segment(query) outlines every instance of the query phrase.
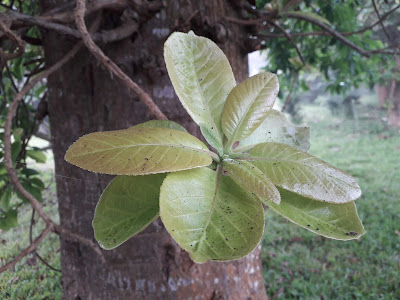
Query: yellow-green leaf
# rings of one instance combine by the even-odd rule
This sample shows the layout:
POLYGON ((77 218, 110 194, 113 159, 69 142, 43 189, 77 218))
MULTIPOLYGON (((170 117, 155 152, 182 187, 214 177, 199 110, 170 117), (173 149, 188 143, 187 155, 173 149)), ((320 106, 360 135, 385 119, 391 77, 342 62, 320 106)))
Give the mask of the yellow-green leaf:
POLYGON ((248 137, 239 143, 238 147, 234 151, 239 152, 245 151, 260 143, 270 142, 286 144, 299 149, 305 152, 309 149, 310 145, 309 141, 310 135, 310 128, 308 127, 296 126, 289 121, 283 113, 272 109, 268 114, 266 118, 260 126, 248 137))
POLYGON ((151 120, 146 122, 138 124, 127 129, 147 128, 166 128, 178 130, 185 132, 187 132, 187 130, 181 125, 175 122, 167 120, 151 120))
POLYGON ((132 128, 124 130, 91 133, 82 137, 69 147, 65 157, 67 161, 84 169, 95 172, 119 175, 140 175, 157 173, 170 172, 194 168, 208 165, 212 163, 211 153, 203 143, 195 137, 185 132, 172 129, 162 128, 132 128))
POLYGON ((143 230, 155 220, 159 215, 159 199, 160 187, 166 175, 167 174, 154 174, 143 176, 118 176, 114 178, 103 192, 96 207, 94 218, 92 223, 96 239, 102 247, 108 250, 117 247, 130 238, 143 230))
POLYGON ((317 234, 330 238, 340 240, 348 240, 357 239, 365 233, 362 223, 357 214, 355 203, 351 202, 340 204, 334 204, 312 200, 286 190, 280 189, 281 197, 281 201, 280 206, 270 202, 267 205, 273 210, 292 222, 300 226, 317 234))
POLYGON ((264 220, 263 208, 260 201, 242 189, 227 176, 222 175, 220 171, 216 172, 207 168, 197 169, 169 174, 162 184, 160 196, 160 216, 167 230, 179 245, 189 253, 192 260, 199 263, 203 263, 209 260, 221 261, 238 259, 253 251, 258 244, 263 234, 264 220))
POLYGON ((188 34, 175 32, 167 40, 164 47, 164 56, 169 76, 176 92, 182 104, 196 123, 199 124, 203 123, 215 132, 212 136, 218 136, 222 144, 222 133, 220 125, 221 115, 225 101, 229 93, 236 84, 230 65, 225 55, 219 47, 213 42, 205 37, 197 36, 192 32, 188 34))
POLYGON ((246 161, 238 161, 230 159, 226 159, 223 164, 224 168, 228 173, 233 180, 241 187, 248 192, 253 194, 260 198, 263 202, 267 204, 267 200, 279 204, 280 202, 280 195, 278 190, 270 180, 262 171, 252 164, 246 161))
POLYGON ((223 131, 228 139, 227 145, 230 148, 234 142, 241 141, 247 137, 263 122, 274 103, 279 90, 279 84, 277 76, 271 73, 263 72, 249 78, 238 85, 231 91, 226 101, 222 115, 221 123, 223 131))
POLYGON ((353 177, 323 161, 309 154, 284 144, 272 143, 265 143, 257 145, 250 150, 250 157, 243 157, 245 160, 249 161, 260 169, 275 185, 312 199, 334 203, 344 203, 352 201, 360 197, 361 191, 359 186, 353 177))
POLYGON ((285 12, 281 13, 282 16, 286 16, 287 14, 296 15, 300 17, 310 18, 325 24, 327 25, 331 25, 329 21, 325 18, 317 14, 312 12, 298 11, 287 11, 289 12, 285 12))
POLYGON ((27 150, 26 152, 27 156, 31 158, 37 162, 40 163, 46 163, 47 158, 44 152, 39 150, 27 150))

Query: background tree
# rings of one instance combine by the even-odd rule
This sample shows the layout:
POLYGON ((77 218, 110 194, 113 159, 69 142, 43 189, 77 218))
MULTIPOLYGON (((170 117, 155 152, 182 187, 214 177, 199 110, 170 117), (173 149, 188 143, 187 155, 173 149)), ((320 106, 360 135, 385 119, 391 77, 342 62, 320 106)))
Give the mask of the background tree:
MULTIPOLYGON (((12 190, 17 190, 25 201, 29 201, 34 209, 47 224, 45 231, 14 261, 3 267, 1 271, 15 264, 18 259, 36 249, 41 240, 50 232, 58 233, 61 239, 62 275, 64 298, 187 298, 194 295, 206 298, 247 298, 261 299, 265 296, 258 248, 253 254, 239 261, 224 263, 193 264, 186 253, 181 251, 158 221, 140 235, 113 251, 100 251, 93 241, 91 224, 95 204, 110 178, 77 169, 64 161, 65 151, 74 140, 88 132, 125 128, 152 118, 165 116, 184 125, 193 134, 200 133, 178 102, 168 79, 162 55, 164 41, 172 31, 192 31, 216 41, 228 56, 238 83, 247 77, 247 53, 270 46, 272 69, 288 70, 298 74, 298 69, 305 64, 321 69, 328 76, 333 72, 337 78, 333 87, 346 78, 340 72, 352 72, 348 65, 359 66, 366 62, 381 66, 389 60, 385 57, 375 56, 375 51, 394 55, 397 45, 385 45, 357 34, 366 34, 381 24, 377 21, 371 22, 354 34, 339 33, 349 29, 336 26, 345 23, 341 18, 343 13, 336 13, 343 1, 332 2, 337 6, 327 7, 326 2, 288 1, 255 4, 247 1, 146 1, 98 0, 87 4, 85 18, 93 37, 107 56, 103 56, 82 30, 79 13, 74 13, 75 1, 3 1, 0 18, 2 47, 1 54, 3 97, 0 107, 3 117, 8 110, 8 119, 2 118, 1 125, 5 127, 3 163, 8 172, 1 172, 2 212, 9 227, 15 226, 16 210, 24 202, 3 209, 12 190), (25 160, 29 152, 28 141, 47 112, 49 116, 57 179, 60 225, 55 224, 43 211, 39 202, 42 184, 25 167, 25 160), (327 50, 349 52, 349 60, 355 62, 337 65, 327 50), (42 98, 37 111, 29 98, 42 98), (313 39, 302 39, 300 47, 294 38, 311 35, 313 39), (302 53, 302 47, 308 49, 307 56, 302 53), (89 51, 80 42, 82 36, 89 51), (318 59, 311 54, 317 48, 318 59), (11 146, 11 124, 14 138, 11 146), (319 43, 328 44, 326 51, 319 43), (365 60, 361 57, 375 57, 371 60, 365 60), (119 67, 124 73, 119 72, 115 66, 119 67), (161 115, 155 105, 161 109, 161 115)), ((345 6, 350 12, 363 3, 349 0, 345 6)), ((392 5, 390 10, 380 12, 382 21, 399 7, 392 5)), ((362 82, 363 70, 357 70, 360 77, 354 76, 350 85, 362 82)), ((345 19, 355 23, 356 14, 351 14, 345 19)), ((82 8, 85 1, 78 1, 82 8)))

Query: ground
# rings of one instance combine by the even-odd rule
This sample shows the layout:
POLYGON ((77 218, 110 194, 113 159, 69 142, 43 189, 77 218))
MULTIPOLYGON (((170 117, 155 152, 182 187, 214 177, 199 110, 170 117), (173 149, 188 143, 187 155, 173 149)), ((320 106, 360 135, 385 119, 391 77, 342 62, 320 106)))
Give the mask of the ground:
MULTIPOLYGON (((277 299, 400 299, 400 188, 400 133, 386 127, 385 111, 377 111, 377 100, 374 95, 361 97, 361 103, 357 105, 358 121, 345 118, 343 114, 332 115, 325 104, 326 97, 320 97, 315 104, 301 105, 300 115, 305 123, 311 126, 311 146, 310 153, 329 162, 356 177, 363 191, 363 196, 356 202, 360 217, 363 221, 367 232, 360 240, 345 242, 331 240, 320 237, 294 225, 270 211, 266 210, 266 226, 263 242, 263 270, 268 296, 277 299)), ((61 291, 60 286, 60 273, 47 268, 38 260, 30 256, 17 265, 14 271, 9 271, 0 275, 0 299, 59 299, 61 291)), ((3 264, 18 254, 19 250, 28 245, 27 231, 30 223, 31 212, 27 207, 19 215, 20 228, 0 233, 0 263, 3 264)), ((59 243, 56 236, 52 235, 40 246, 39 253, 56 268, 60 268, 59 243)), ((45 210, 58 219, 53 182, 48 190, 45 210)), ((49 182, 53 174, 50 161, 43 170, 43 175, 49 182)), ((36 234, 44 226, 40 222, 35 228, 36 234)), ((70 178, 64 180, 76 180, 70 178)))

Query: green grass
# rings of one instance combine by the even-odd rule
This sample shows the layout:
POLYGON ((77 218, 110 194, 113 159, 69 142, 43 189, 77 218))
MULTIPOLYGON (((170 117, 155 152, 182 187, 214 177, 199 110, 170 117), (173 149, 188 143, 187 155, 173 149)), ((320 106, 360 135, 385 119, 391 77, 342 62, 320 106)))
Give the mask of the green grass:
MULTIPOLYGON (((318 105, 303 106, 301 112, 304 122, 311 126, 311 153, 350 173, 358 179, 363 191, 363 197, 356 201, 360 217, 367 232, 360 240, 345 242, 330 240, 316 235, 296 226, 270 211, 266 211, 266 227, 263 242, 263 268, 266 288, 270 298, 289 299, 400 299, 400 148, 400 133, 385 127, 385 112, 379 112, 375 107, 376 99, 370 96, 362 98, 362 103, 359 107, 359 120, 358 124, 341 116, 332 116, 324 106, 318 105)), ((61 294, 60 281, 60 273, 50 270, 30 255, 17 265, 15 270, 8 271, 0 275, 0 299, 59 299, 61 294)), ((1 232, 0 263, 3 264, 17 255, 19 251, 28 245, 28 231, 31 213, 27 206, 19 215, 20 228, 6 232, 1 232)), ((60 269, 59 244, 57 236, 51 234, 39 248, 39 253, 53 266, 60 269)), ((45 194, 46 204, 45 209, 56 221, 58 217, 54 186, 45 194)), ((47 179, 51 178, 50 163, 42 169, 47 179)), ((43 226, 40 222, 35 227, 35 236, 43 226)))
POLYGON ((356 177, 363 191, 363 196, 355 202, 367 233, 359 240, 346 242, 331 240, 315 235, 288 222, 271 211, 266 211, 266 225, 263 243, 263 263, 265 283, 268 296, 283 299, 400 299, 400 152, 400 134, 385 127, 383 120, 386 113, 377 111, 370 103, 370 97, 366 97, 358 107, 359 117, 359 124, 340 116, 333 117, 326 108, 319 106, 307 106, 302 108, 303 119, 311 128, 311 146, 310 153, 340 168, 356 177))

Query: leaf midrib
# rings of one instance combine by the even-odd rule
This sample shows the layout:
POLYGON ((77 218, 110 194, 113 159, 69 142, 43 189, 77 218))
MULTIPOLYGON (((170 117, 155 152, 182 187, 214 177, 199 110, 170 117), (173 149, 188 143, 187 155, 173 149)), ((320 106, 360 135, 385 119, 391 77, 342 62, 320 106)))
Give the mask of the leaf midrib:
POLYGON ((211 156, 211 151, 210 151, 189 146, 178 145, 174 144, 136 144, 134 145, 121 146, 97 150, 96 151, 81 153, 83 154, 74 155, 74 157, 84 156, 85 155, 97 153, 106 151, 117 150, 125 148, 141 147, 150 146, 164 147, 175 148, 181 148, 182 150, 186 149, 195 151, 202 152, 211 156))
POLYGON ((212 204, 210 209, 209 210, 210 213, 207 220, 200 238, 197 243, 195 251, 197 252, 200 244, 202 243, 206 235, 206 230, 210 224, 212 215, 216 204, 217 196, 219 188, 221 176, 222 176, 222 171, 223 169, 220 163, 217 168, 216 180, 214 194, 212 204))
MULTIPOLYGON (((324 165, 325 164, 321 164, 317 166, 310 165, 297 160, 281 159, 272 158, 256 157, 245 157, 243 158, 238 158, 238 160, 251 161, 269 161, 286 162, 303 165, 313 169, 317 168, 322 165, 324 165)), ((358 186, 357 182, 356 184, 349 183, 339 178, 335 177, 330 174, 324 172, 325 175, 329 177, 334 178, 338 180, 347 185, 350 185, 354 187, 358 187, 358 186)), ((339 172, 344 175, 349 176, 351 176, 346 174, 332 166, 330 168, 339 172)))
MULTIPOLYGON (((195 42, 193 38, 191 38, 190 51, 192 58, 190 61, 191 69, 194 74, 195 79, 196 78, 195 82, 200 94, 201 101, 206 110, 207 116, 213 127, 218 129, 218 127, 216 125, 209 109, 208 102, 206 102, 204 98, 203 91, 201 88, 199 81, 198 74, 197 74, 194 62, 194 52, 192 46, 194 42, 195 42)), ((219 137, 220 139, 220 135, 219 133, 219 137)), ((214 67, 213 65, 212 69, 214 67)))

